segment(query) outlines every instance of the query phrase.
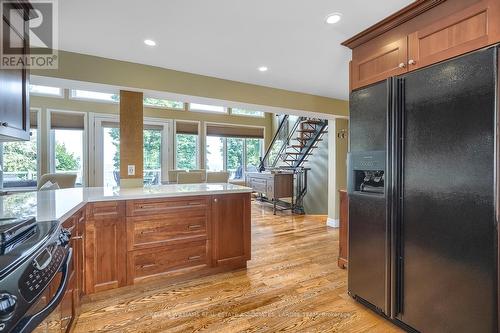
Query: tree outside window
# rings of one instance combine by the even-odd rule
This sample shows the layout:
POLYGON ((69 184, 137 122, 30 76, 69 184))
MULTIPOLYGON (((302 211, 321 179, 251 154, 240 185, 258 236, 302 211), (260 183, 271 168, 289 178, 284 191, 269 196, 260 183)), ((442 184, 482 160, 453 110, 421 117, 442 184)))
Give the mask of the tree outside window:
POLYGON ((197 135, 189 134, 176 134, 176 168, 182 170, 192 170, 197 168, 197 135))

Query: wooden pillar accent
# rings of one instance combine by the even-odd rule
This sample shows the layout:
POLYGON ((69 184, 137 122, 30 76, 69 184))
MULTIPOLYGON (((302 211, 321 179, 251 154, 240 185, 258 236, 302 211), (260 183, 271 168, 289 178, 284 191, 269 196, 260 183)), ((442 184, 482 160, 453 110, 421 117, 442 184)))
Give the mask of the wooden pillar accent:
POLYGON ((143 187, 143 92, 122 91, 120 93, 120 187, 143 187), (135 165, 135 175, 128 175, 128 165, 135 165))

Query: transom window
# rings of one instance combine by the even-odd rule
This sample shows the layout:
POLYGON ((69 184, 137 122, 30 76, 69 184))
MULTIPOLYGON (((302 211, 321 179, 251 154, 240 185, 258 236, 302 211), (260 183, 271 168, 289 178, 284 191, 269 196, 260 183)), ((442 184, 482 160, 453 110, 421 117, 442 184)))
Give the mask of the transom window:
POLYGON ((206 104, 190 103, 189 106, 189 110, 194 111, 214 112, 215 113, 227 113, 227 109, 221 106, 207 105, 206 104))
POLYGON ((264 117, 264 112, 262 111, 249 110, 237 108, 231 108, 231 114, 234 115, 238 115, 254 117, 264 117))
POLYGON ((62 97, 63 95, 63 89, 61 88, 49 86, 37 85, 31 85, 30 83, 29 90, 30 94, 41 95, 56 97, 62 97))

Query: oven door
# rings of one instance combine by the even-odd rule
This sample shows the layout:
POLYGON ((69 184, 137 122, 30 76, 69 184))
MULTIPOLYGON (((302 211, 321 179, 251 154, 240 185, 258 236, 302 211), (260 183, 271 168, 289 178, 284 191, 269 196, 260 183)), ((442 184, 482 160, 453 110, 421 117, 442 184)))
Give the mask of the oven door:
POLYGON ((61 332, 62 327, 66 318, 62 317, 61 302, 66 294, 70 279, 70 268, 72 257, 72 249, 68 249, 68 253, 59 271, 38 299, 24 316, 19 323, 14 329, 13 332, 25 333, 32 332, 42 333, 49 332, 61 332))

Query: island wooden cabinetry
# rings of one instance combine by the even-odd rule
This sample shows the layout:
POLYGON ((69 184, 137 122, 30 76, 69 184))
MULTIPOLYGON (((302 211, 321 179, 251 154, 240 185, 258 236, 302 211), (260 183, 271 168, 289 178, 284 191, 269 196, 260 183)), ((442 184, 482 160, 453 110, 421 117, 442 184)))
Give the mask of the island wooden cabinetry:
POLYGON ((100 202, 89 203, 86 208, 85 237, 85 290, 87 294, 134 284, 140 281, 160 276, 179 276, 216 271, 246 267, 246 263, 250 258, 250 193, 245 193, 216 195, 100 202))
POLYGON ((223 195, 213 196, 212 202, 213 240, 214 248, 213 255, 213 264, 216 266, 238 266, 236 267, 246 266, 246 261, 250 259, 251 252, 250 235, 251 225, 250 198, 249 194, 236 194, 234 195, 223 195))
POLYGON ((348 40, 342 44, 352 49, 352 58, 350 71, 351 89, 356 89, 385 79, 389 77, 401 74, 414 70, 469 52, 500 42, 500 0, 419 0, 348 40))
POLYGON ((110 201, 106 202, 96 202, 87 204, 86 208, 85 237, 85 260, 86 284, 85 293, 91 293, 121 287, 126 285, 126 239, 125 216, 125 201, 110 201))
POLYGON ((211 232, 210 197, 184 197, 171 199, 135 200, 127 202, 127 283, 132 284, 145 278, 191 268, 201 269, 210 266, 211 254, 209 241, 211 232))

